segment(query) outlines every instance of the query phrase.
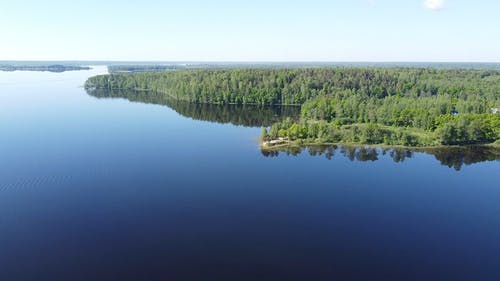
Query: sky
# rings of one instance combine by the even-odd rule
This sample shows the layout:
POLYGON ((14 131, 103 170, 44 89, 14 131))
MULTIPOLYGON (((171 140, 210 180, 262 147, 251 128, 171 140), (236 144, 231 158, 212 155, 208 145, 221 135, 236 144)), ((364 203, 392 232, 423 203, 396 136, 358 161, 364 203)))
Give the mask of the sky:
POLYGON ((0 0, 0 60, 100 60, 155 61, 320 61, 330 62, 347 61, 457 61, 500 62, 500 0, 409 0, 257 0, 248 1, 208 0, 156 0, 68 0, 0 0))

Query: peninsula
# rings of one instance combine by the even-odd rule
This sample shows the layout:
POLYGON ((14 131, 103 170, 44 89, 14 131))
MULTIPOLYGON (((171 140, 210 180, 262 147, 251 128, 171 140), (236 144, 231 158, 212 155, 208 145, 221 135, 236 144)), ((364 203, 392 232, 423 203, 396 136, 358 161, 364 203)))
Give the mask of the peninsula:
POLYGON ((88 91, 125 89, 136 90, 188 102, 204 104, 227 104, 290 105, 301 106, 301 120, 286 119, 262 130, 261 141, 264 148, 271 148, 277 145, 331 144, 338 143, 426 147, 456 145, 499 144, 500 134, 500 71, 492 69, 445 69, 410 67, 310 67, 304 68, 196 69, 161 72, 127 73, 102 75, 89 78, 84 85, 88 91))

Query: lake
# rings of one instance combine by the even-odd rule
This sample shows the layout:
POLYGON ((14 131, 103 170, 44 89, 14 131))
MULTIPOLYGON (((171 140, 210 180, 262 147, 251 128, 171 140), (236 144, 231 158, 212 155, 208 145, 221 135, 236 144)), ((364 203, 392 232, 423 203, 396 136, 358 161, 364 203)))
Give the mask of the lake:
POLYGON ((500 162, 496 152, 478 148, 420 151, 394 149, 339 147, 314 147, 276 152, 261 151, 257 142, 262 126, 284 117, 298 118, 298 108, 274 108, 195 105, 166 100, 142 93, 86 93, 82 86, 87 77, 106 72, 104 65, 91 70, 58 73, 36 72, 0 72, 0 276, 0 280, 367 280, 499 280, 500 274, 500 162))

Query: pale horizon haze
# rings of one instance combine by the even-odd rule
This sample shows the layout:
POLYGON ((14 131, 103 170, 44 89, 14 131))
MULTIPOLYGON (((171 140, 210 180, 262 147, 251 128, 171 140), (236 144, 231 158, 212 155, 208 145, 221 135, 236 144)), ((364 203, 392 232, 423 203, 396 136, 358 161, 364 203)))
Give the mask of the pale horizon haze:
POLYGON ((381 0, 326 1, 322 0, 296 1, 230 1, 224 0, 202 1, 198 0, 176 1, 96 1, 45 1, 1 1, 0 31, 1 37, 0 60, 106 60, 129 61, 298 61, 312 61, 339 62, 346 61, 471 62, 500 62, 500 22, 498 18, 500 2, 491 0, 476 1, 454 0, 411 0, 407 1, 381 0))

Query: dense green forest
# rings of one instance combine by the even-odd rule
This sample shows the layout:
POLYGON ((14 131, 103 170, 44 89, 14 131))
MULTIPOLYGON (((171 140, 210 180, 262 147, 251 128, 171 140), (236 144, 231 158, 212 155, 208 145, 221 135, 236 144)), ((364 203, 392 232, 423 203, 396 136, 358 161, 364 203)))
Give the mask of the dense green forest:
POLYGON ((301 108, 302 118, 300 122, 295 122, 288 120, 273 124, 269 131, 263 130, 261 138, 265 141, 283 138, 289 141, 312 143, 338 143, 343 142, 365 144, 378 144, 412 146, 458 145, 492 143, 500 139, 500 114, 493 114, 487 100, 478 101, 478 99, 456 100, 445 97, 433 97, 411 98, 389 97, 382 99, 369 99, 361 100, 355 96, 340 98, 326 96, 309 100, 301 108))
POLYGON ((103 75, 90 78, 84 86, 88 89, 135 89, 160 94, 178 100, 203 104, 301 105, 301 121, 284 120, 263 131, 262 138, 265 142, 281 138, 283 142, 312 143, 335 143, 344 142, 366 144, 379 144, 413 146, 480 144, 496 142, 500 137, 500 114, 494 114, 496 108, 500 108, 500 70, 410 68, 329 67, 325 68, 263 69, 183 70, 155 73, 136 73, 103 75))

